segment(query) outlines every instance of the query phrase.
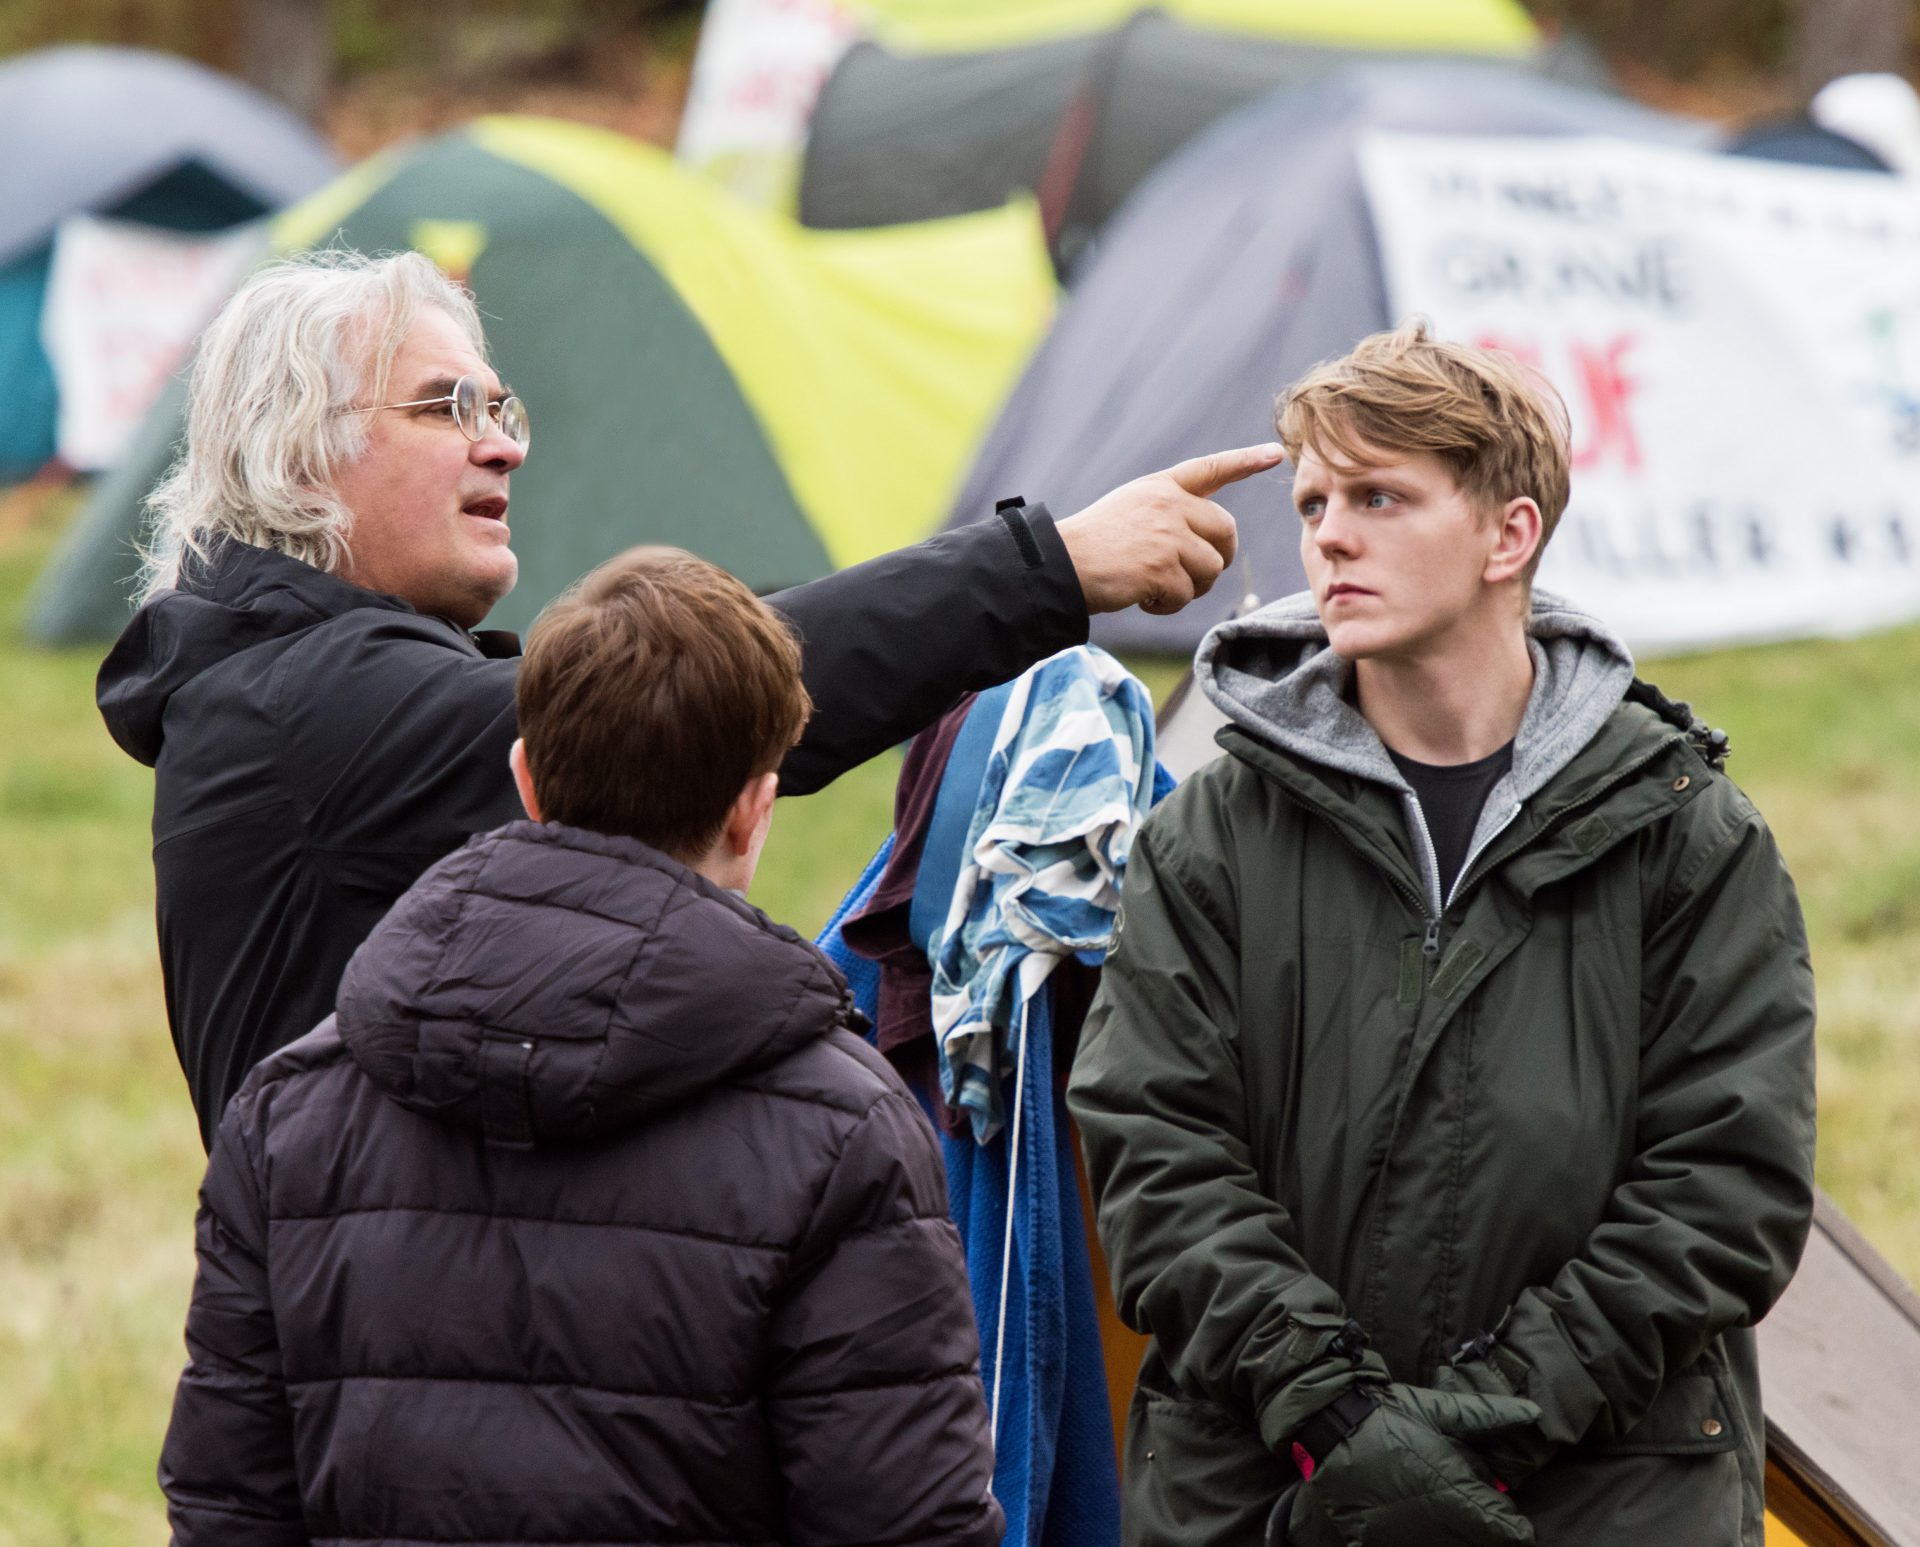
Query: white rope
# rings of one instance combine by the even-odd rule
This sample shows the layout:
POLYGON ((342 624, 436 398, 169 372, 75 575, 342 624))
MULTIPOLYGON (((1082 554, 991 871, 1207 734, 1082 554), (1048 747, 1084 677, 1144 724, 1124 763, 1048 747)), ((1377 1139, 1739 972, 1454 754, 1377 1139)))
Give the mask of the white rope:
POLYGON ((1003 1374, 1003 1362, 1017 1196, 1016 1180, 1021 1147, 1022 1118, 1024 1103, 1024 1060, 1028 1037, 1027 1015, 1029 1001, 1023 999, 1020 1008, 1020 1034, 1014 1057, 1014 1099, 1012 1121, 1009 1133, 1009 1167, 1006 1220, 994 1359, 994 1384, 990 1415, 990 1443, 996 1447, 1003 1374))

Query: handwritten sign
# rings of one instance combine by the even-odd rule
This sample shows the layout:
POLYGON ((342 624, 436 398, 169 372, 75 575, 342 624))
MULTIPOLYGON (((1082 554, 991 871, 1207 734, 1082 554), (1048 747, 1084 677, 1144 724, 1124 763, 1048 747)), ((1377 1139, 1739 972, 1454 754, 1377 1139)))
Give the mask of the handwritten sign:
POLYGON ((113 466, 194 338, 265 246, 261 228, 251 225, 212 237, 185 235, 131 223, 75 214, 58 227, 41 320, 42 341, 54 369, 58 390, 57 451, 66 464, 85 472, 113 466))
POLYGON ((825 80, 860 31, 861 15, 848 0, 713 0, 707 7, 676 152, 680 160, 729 187, 736 195, 762 206, 791 207, 797 193, 800 162, 813 109, 825 80))
POLYGON ((1599 613, 1643 651, 1773 638, 1845 634, 1920 617, 1920 209, 1908 186, 1877 175, 1761 163, 1597 139, 1516 139, 1376 134, 1359 151, 1394 316, 1425 314, 1444 337, 1503 347, 1537 367, 1564 395, 1573 427, 1573 499, 1543 563, 1539 581, 1599 613))

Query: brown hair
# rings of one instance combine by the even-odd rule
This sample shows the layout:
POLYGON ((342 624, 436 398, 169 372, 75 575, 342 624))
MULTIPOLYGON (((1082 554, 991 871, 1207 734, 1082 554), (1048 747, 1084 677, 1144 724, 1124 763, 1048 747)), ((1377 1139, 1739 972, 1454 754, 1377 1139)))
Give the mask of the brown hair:
POLYGON ((1367 336, 1347 356, 1317 365, 1278 398, 1276 430, 1295 465, 1306 448, 1348 465, 1365 463, 1379 453, 1437 455, 1467 498, 1489 512, 1520 496, 1532 497, 1542 516, 1542 536, 1524 577, 1530 581, 1570 497, 1569 423, 1563 399, 1544 377, 1506 352, 1435 340, 1424 319, 1416 318, 1393 330, 1367 336))
POLYGON ((748 780, 774 769, 805 727, 812 705, 801 680, 800 646, 780 618, 742 583, 714 565, 676 548, 637 547, 600 566, 546 609, 531 630, 517 685, 518 723, 543 818, 591 830, 634 837, 684 861, 700 857, 718 837, 729 809, 748 780))

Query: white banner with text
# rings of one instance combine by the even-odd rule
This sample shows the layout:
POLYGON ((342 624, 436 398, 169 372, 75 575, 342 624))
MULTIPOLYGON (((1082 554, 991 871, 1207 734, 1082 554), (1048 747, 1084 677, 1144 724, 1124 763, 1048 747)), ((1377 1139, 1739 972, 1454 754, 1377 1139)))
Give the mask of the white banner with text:
POLYGON ((170 376, 182 362, 193 340, 265 248, 265 229, 256 222, 210 236, 190 235, 82 214, 65 218, 57 229, 41 318, 42 343, 52 363, 59 393, 57 444, 60 458, 79 471, 98 471, 115 465, 170 376))
POLYGON ((1845 634, 1920 617, 1920 193, 1891 177, 1781 165, 1599 139, 1519 139, 1379 133, 1367 138, 1360 155, 1393 316, 1426 315, 1443 337, 1505 348, 1540 369, 1565 397, 1573 429, 1572 502, 1542 566, 1539 582, 1597 612, 1643 652, 1766 639, 1845 634))

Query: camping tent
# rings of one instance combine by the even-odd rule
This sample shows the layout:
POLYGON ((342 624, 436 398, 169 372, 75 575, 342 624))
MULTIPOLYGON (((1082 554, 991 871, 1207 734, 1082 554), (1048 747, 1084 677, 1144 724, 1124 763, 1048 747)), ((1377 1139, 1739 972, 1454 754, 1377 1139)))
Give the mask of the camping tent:
POLYGON ((321 140, 300 121, 254 91, 190 62, 139 49, 62 46, 0 62, 0 130, 11 150, 0 170, 0 385, 9 407, 0 438, 0 480, 28 476, 54 454, 57 387, 41 338, 41 316, 57 226, 67 217, 85 211, 173 231, 207 233, 248 221, 308 193, 332 176, 335 163, 321 140))
MULTIPOLYGON (((1914 1436, 1920 1432, 1920 1298, 1823 1194, 1817 1195, 1812 1231, 1796 1277, 1757 1331, 1767 1438, 1767 1547, 1920 1547, 1920 1487, 1915 1483, 1914 1436)), ((1189 673, 1159 713, 1155 753, 1176 777, 1184 779, 1223 753, 1214 738, 1227 717, 1199 691, 1189 673)), ((1128 1336, 1103 1307, 1103 1334, 1112 1345, 1127 1346, 1128 1336)), ((1124 1376, 1129 1396, 1134 1362, 1124 1376)), ((1110 1384, 1118 1381, 1110 1359, 1110 1384)))
MULTIPOLYGON (((870 40, 855 45, 841 58, 814 107, 802 168, 798 208, 804 224, 828 228, 858 227, 993 207, 1020 190, 1038 194, 1057 255, 1067 267, 1122 200, 1154 167, 1214 120, 1277 89, 1315 84, 1349 64, 1445 54, 1518 57, 1534 47, 1531 27, 1499 6, 1437 5, 1416 11, 1381 6, 1295 7, 1258 17, 1142 11, 1110 30, 1003 45, 978 52, 898 50, 870 40)), ((1570 57, 1551 50, 1534 57, 1539 70, 1570 57)))
MULTIPOLYGON (((937 527, 968 454, 1045 324, 1054 299, 1051 276, 1031 205, 927 225, 858 233, 812 233, 734 205, 651 148, 603 131, 536 118, 493 118, 364 164, 281 218, 277 236, 289 248, 334 242, 369 251, 416 247, 471 284, 487 322, 496 365, 529 404, 535 432, 531 458, 513 481, 522 581, 492 621, 514 628, 592 565, 635 542, 666 542, 694 549, 763 589, 795 583, 921 537, 937 527)), ((146 427, 141 453, 101 486, 43 581, 31 626, 43 641, 110 636, 124 620, 141 501, 179 438, 177 391, 146 427)))
MULTIPOLYGON (((1004 159, 1008 143, 994 116, 1009 112, 1021 124, 1037 113, 1057 122, 1077 75, 1047 75, 1048 61, 1105 59, 1103 40, 1143 8, 1139 0, 709 0, 677 150, 683 161, 757 203, 792 209, 801 153, 822 85, 849 49, 863 42, 877 46, 834 87, 837 100, 852 95, 853 154, 886 160, 871 135, 899 134, 899 156, 944 182, 975 158, 1004 159), (1043 50, 1038 75, 1022 56, 1036 46, 1043 50), (886 124, 878 122, 869 108, 885 108, 886 124)), ((1244 40, 1281 40, 1307 47, 1519 55, 1535 44, 1536 32, 1519 0, 1163 0, 1154 8, 1185 25, 1244 40)), ((885 204, 855 219, 817 223, 878 224, 915 217, 885 204)), ((834 177, 833 194, 858 201, 857 171, 834 177)), ((1216 83, 1188 69, 1189 84, 1211 101, 1216 83)), ((903 192, 899 176, 889 173, 878 190, 888 200, 903 192)), ((1000 203, 997 196, 983 205, 940 204, 932 212, 944 214, 1000 203)), ((1240 73, 1234 59, 1219 60, 1231 77, 1240 73)))
MULTIPOLYGON (((1388 305, 1374 229, 1357 166, 1356 143, 1377 129, 1548 135, 1599 134, 1677 144, 1701 144, 1708 130, 1616 99, 1482 63, 1431 62, 1357 68, 1316 89, 1278 94, 1225 120, 1160 168, 1115 217, 973 465, 954 508, 953 521, 971 519, 997 496, 1023 494, 1069 512, 1125 480, 1209 450, 1271 439, 1273 393, 1310 366, 1388 324, 1388 305)), ((1241 522, 1243 563, 1207 599, 1168 619, 1131 612, 1097 620, 1095 637, 1108 647, 1185 652, 1249 590, 1269 599, 1303 587, 1283 478, 1255 478, 1219 497, 1241 522)))

